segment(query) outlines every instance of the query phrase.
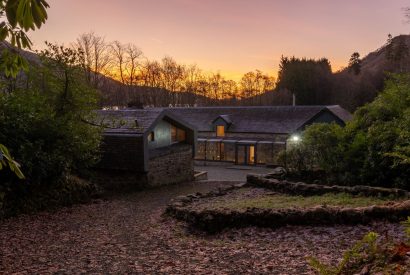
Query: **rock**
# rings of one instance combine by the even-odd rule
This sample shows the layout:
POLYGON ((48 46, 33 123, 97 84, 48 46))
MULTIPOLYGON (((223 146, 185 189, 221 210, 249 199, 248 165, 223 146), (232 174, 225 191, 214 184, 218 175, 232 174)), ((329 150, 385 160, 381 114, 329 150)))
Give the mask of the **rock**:
POLYGON ((272 172, 271 172, 266 175, 268 178, 272 178, 283 179, 286 177, 287 173, 286 169, 282 167, 278 167, 274 169, 273 168, 272 172))

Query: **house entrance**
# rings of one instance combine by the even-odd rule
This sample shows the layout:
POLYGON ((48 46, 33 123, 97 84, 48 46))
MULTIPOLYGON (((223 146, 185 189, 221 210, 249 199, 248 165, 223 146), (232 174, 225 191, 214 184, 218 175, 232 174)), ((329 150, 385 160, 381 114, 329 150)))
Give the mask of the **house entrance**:
POLYGON ((236 164, 241 165, 254 165, 255 163, 255 146, 253 145, 237 145, 236 150, 237 154, 236 155, 236 164))

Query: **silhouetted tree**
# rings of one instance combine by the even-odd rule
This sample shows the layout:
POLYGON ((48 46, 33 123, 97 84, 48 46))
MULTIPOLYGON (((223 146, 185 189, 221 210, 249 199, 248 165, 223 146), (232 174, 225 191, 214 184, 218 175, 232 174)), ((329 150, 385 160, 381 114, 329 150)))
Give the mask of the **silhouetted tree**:
POLYGON ((278 78, 276 85, 278 89, 286 89, 291 91, 296 97, 296 103, 299 105, 325 104, 329 100, 328 97, 332 84, 332 75, 330 62, 325 58, 317 60, 303 58, 303 59, 292 57, 290 58, 282 56, 279 67, 278 78))
POLYGON ((361 62, 360 55, 358 52, 354 52, 351 56, 349 60, 348 67, 349 72, 353 72, 356 76, 357 75, 360 73, 361 69, 361 62))

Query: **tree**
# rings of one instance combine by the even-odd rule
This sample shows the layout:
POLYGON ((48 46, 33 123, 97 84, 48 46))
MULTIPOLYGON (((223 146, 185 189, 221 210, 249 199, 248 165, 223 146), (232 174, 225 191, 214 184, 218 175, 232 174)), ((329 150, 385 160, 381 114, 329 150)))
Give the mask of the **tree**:
MULTIPOLYGON (((96 92, 87 81, 84 73, 82 52, 78 50, 48 43, 48 48, 40 52, 41 64, 32 64, 28 73, 27 85, 19 87, 12 95, 0 95, 0 143, 6 141, 8 146, 19 161, 27 178, 27 182, 44 186, 54 186, 64 181, 67 175, 81 171, 93 165, 98 158, 98 150, 100 138, 100 129, 87 123, 93 118, 93 112, 96 108, 97 98, 96 92)), ((5 183, 14 181, 6 178, 5 183)))
POLYGON ((85 71, 88 82, 98 89, 101 85, 100 81, 101 77, 101 73, 105 75, 109 73, 109 69, 108 66, 110 62, 109 48, 103 37, 97 35, 91 32, 80 35, 75 44, 75 47, 79 49, 83 52, 83 62, 85 66, 85 71))
POLYGON ((113 69, 115 74, 119 74, 116 78, 120 80, 125 86, 126 82, 125 72, 126 58, 126 52, 125 45, 118 41, 113 41, 110 45, 111 52, 113 57, 113 65, 114 63, 113 69))
MULTIPOLYGON (((21 69, 28 70, 28 64, 25 60, 13 46, 19 49, 31 47, 32 43, 26 33, 27 31, 36 29, 41 27, 47 19, 47 14, 46 10, 49 6, 45 0, 0 0, 0 18, 6 16, 6 19, 0 23, 0 42, 6 41, 10 43, 12 47, 7 47, 2 52, 0 62, 0 71, 3 72, 6 77, 16 77, 18 73, 21 69)), ((9 166, 12 171, 20 178, 24 178, 24 176, 20 169, 20 165, 12 159, 8 150, 4 145, 0 144, 0 170, 2 170, 3 166, 9 166)))
POLYGON ((391 34, 388 34, 388 36, 385 48, 386 48, 385 56, 387 60, 392 61, 394 60, 393 39, 391 34))
POLYGON ((303 59, 292 57, 290 58, 282 56, 279 67, 278 78, 275 86, 279 89, 286 89, 292 92, 296 97, 296 103, 299 105, 326 104, 328 100, 328 93, 331 88, 332 73, 330 63, 326 58, 323 58, 318 60, 302 58, 303 59))
POLYGON ((354 52, 351 56, 349 60, 348 67, 349 72, 353 72, 356 76, 357 75, 360 73, 361 69, 361 64, 360 55, 358 52, 354 52))

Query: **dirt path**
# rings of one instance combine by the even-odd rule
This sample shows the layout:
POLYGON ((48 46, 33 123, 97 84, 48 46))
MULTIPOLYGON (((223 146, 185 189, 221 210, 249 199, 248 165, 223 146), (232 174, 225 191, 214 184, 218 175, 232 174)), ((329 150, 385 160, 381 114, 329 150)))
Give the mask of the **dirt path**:
POLYGON ((252 228, 237 230, 230 230, 214 236, 209 236, 187 233, 184 225, 162 215, 168 201, 178 195, 207 190, 217 187, 219 183, 193 183, 145 191, 85 205, 79 205, 52 213, 43 213, 9 219, 0 223, 0 274, 46 274, 50 273, 67 274, 89 273, 110 274, 230 274, 248 273, 257 274, 308 274, 312 272, 306 263, 305 256, 316 255, 327 261, 337 261, 343 250, 369 230, 388 233, 396 237, 401 235, 401 227, 397 224, 375 224, 371 226, 305 227, 288 227, 275 230, 252 228))

